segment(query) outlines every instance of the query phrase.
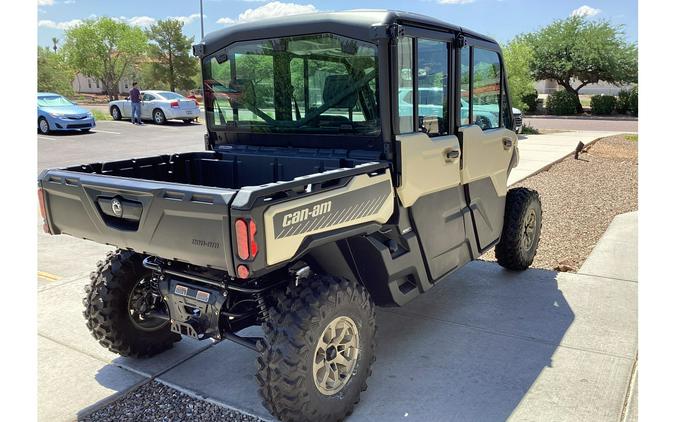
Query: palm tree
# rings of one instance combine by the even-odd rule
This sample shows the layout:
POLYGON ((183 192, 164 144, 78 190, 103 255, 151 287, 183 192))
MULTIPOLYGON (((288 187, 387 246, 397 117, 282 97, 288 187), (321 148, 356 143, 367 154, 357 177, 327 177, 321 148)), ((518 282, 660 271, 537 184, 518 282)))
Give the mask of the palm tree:
POLYGON ((59 44, 59 39, 55 37, 52 38, 53 48, 54 52, 56 52, 58 47, 57 46, 58 42, 59 44))

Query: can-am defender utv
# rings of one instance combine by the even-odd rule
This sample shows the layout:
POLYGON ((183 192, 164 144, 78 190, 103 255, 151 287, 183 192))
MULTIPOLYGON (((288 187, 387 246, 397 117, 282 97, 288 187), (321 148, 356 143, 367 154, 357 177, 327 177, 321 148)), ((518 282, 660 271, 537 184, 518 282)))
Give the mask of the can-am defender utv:
POLYGON ((301 15, 232 26, 208 35, 193 51, 201 59, 206 120, 205 151, 163 155, 47 170, 38 178, 45 230, 118 246, 95 270, 84 301, 87 326, 100 344, 123 356, 146 357, 162 352, 183 336, 201 339, 230 340, 259 352, 257 378, 265 407, 280 420, 339 420, 350 414, 366 384, 375 356, 375 306, 402 306, 457 269, 494 246, 499 264, 511 270, 524 270, 533 262, 541 227, 541 205, 536 191, 506 188, 508 175, 518 162, 518 148, 500 47, 494 40, 465 29, 415 14, 386 11, 358 11, 301 15), (255 324, 263 327, 261 338, 245 338, 236 333, 255 324))

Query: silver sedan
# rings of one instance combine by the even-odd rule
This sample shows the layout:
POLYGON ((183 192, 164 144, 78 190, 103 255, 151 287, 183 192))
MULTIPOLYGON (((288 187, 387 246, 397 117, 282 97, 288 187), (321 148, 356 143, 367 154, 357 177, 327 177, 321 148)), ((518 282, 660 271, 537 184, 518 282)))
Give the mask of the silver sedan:
MULTIPOLYGON (((199 117, 200 111, 199 107, 196 101, 185 97, 177 93, 169 91, 148 90, 141 92, 141 119, 146 120, 151 120, 157 124, 163 124, 168 120, 177 119, 189 123, 193 121, 199 117)), ((131 118, 132 110, 130 98, 128 97, 123 100, 117 100, 109 102, 109 107, 110 113, 114 120, 119 120, 127 118, 131 118)))

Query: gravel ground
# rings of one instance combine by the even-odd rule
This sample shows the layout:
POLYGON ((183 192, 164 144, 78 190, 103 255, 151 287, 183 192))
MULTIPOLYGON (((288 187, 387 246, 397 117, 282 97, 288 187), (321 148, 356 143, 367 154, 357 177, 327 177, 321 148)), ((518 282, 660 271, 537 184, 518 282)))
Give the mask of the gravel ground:
POLYGON ((161 383, 154 381, 142 386, 131 393, 80 420, 85 422, 120 421, 159 421, 163 422, 176 421, 219 421, 258 422, 264 420, 251 416, 201 400, 193 398, 161 383))
MULTIPOLYGON (((542 201, 543 223, 540 245, 532 267, 562 271, 577 271, 616 215, 637 210, 638 171, 637 156, 638 144, 636 135, 620 135, 601 139, 587 148, 587 153, 582 153, 579 160, 569 158, 555 165, 548 170, 531 177, 513 186, 538 190, 542 201)), ((493 250, 481 258, 487 260, 495 260, 493 250)))

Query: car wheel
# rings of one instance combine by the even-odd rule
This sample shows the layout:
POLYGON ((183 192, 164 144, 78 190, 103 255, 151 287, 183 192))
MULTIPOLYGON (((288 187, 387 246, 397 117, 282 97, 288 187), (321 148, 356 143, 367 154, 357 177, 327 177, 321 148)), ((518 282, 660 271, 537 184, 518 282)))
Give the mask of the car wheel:
POLYGON ((38 121, 38 126, 40 133, 45 134, 43 135, 49 134, 50 130, 49 124, 45 118, 41 117, 38 121))
MULTIPOLYGON (((152 280, 152 273, 143 266, 143 256, 129 251, 119 250, 108 253, 105 260, 98 262, 97 268, 90 276, 91 283, 85 287, 86 296, 83 300, 84 310, 83 314, 86 320, 86 325, 93 337, 111 352, 130 357, 143 357, 155 355, 171 348, 182 337, 170 331, 170 322, 157 317, 145 315, 143 309, 157 293, 157 289, 152 280)), ((162 302, 156 306, 163 307, 167 306, 162 302)))
POLYGON ((122 116, 120 111, 118 107, 117 106, 113 106, 110 111, 113 120, 121 120, 122 116))
POLYGON ((264 405, 270 413, 283 421, 342 421, 351 413, 362 392, 367 388, 366 380, 371 374, 371 366, 374 361, 375 333, 375 307, 366 289, 358 283, 326 275, 309 276, 300 286, 289 288, 285 294, 278 295, 278 305, 270 308, 269 319, 261 325, 266 339, 259 343, 258 371, 256 377, 264 405))
POLYGON ((153 120, 155 124, 163 124, 166 122, 166 118, 164 112, 160 109, 155 109, 153 112, 153 120))

